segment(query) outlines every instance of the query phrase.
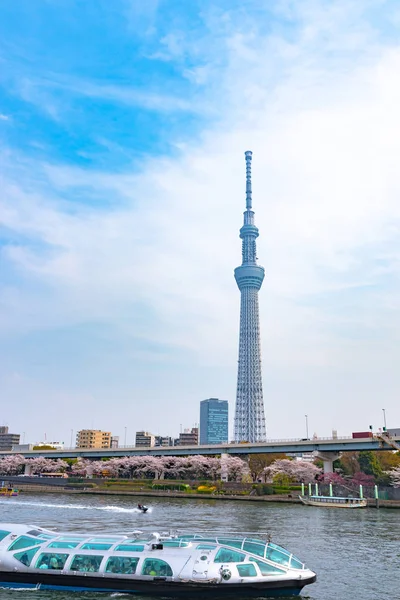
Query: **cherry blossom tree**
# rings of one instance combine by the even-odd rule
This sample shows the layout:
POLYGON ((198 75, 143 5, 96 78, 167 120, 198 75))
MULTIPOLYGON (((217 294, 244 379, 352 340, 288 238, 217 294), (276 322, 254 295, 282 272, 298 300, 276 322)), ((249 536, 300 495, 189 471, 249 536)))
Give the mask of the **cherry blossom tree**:
POLYGON ((80 476, 85 477, 88 475, 92 474, 92 461, 86 459, 78 458, 77 462, 72 466, 72 473, 80 476))
POLYGON ((26 459, 21 455, 14 455, 10 456, 6 456, 0 459, 0 473, 3 475, 15 475, 21 473, 26 461, 26 459))
POLYGON ((177 457, 164 457, 164 477, 171 479, 181 478, 185 475, 187 462, 187 458, 185 457, 175 456, 177 457))
POLYGON ((374 486, 375 482, 374 476, 372 475, 368 475, 360 471, 358 471, 353 475, 352 479, 348 480, 348 484, 351 488, 356 489, 361 485, 362 485, 366 487, 370 487, 374 486))
POLYGON ((305 483, 309 483, 314 482, 316 477, 321 473, 321 469, 312 463, 300 460, 278 459, 269 466, 265 468, 266 477, 268 481, 282 479, 283 475, 285 481, 281 481, 281 483, 292 483, 296 482, 305 483))
POLYGON ((31 474, 39 474, 45 472, 56 472, 51 460, 45 458, 41 456, 33 458, 27 459, 25 464, 28 467, 31 474))
POLYGON ((164 473, 164 462, 162 457, 152 456, 144 456, 142 457, 136 457, 139 459, 136 468, 136 472, 140 475, 150 477, 155 479, 159 479, 164 473))
POLYGON ((249 470, 247 463, 242 459, 238 457, 228 455, 223 458, 223 464, 222 468, 227 470, 229 480, 236 481, 241 481, 243 476, 247 474, 249 470))
POLYGON ((327 484, 340 485, 345 485, 346 483, 346 479, 345 479, 339 474, 335 472, 330 472, 332 473, 324 473, 320 474, 317 478, 319 482, 327 484))
POLYGON ((185 471, 188 478, 197 479, 208 479, 210 470, 210 460, 207 456, 199 455, 188 456, 187 459, 185 471))
POLYGON ((216 458, 212 457, 208 457, 208 473, 211 480, 215 481, 220 478, 221 472, 221 459, 216 458))
POLYGON ((400 467, 398 467, 386 472, 389 476, 391 480, 392 485, 397 488, 398 487, 400 487, 400 467))

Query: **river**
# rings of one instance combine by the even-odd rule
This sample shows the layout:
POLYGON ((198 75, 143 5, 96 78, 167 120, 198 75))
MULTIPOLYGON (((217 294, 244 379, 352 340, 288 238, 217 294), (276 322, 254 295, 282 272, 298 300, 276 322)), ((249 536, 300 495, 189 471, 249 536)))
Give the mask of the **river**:
MULTIPOLYGON (((257 503, 225 500, 158 498, 145 498, 121 496, 108 496, 33 494, 26 494, 16 498, 0 498, 1 522, 28 523, 65 531, 126 532, 138 529, 153 531, 164 531, 170 529, 216 532, 246 532, 260 535, 269 533, 275 542, 289 549, 318 574, 318 582, 303 589, 302 598, 312 600, 400 600, 400 510, 386 509, 363 509, 355 510, 315 508, 294 504, 257 503), (138 513, 134 506, 140 501, 151 506, 147 514, 138 513)), ((114 594, 11 590, 0 589, 0 600, 106 600, 118 596, 140 600, 138 596, 114 594)))

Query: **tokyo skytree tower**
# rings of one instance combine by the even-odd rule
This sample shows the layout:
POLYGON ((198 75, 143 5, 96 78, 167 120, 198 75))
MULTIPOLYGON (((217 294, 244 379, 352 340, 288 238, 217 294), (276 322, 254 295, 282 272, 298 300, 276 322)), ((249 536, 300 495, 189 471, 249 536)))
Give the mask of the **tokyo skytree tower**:
POLYGON ((234 434, 235 442, 258 442, 266 440, 266 431, 264 411, 261 366, 259 308, 258 294, 264 279, 264 268, 257 265, 256 242, 259 232, 254 223, 254 213, 252 209, 251 170, 252 151, 245 151, 246 167, 246 210, 244 214, 244 223, 240 231, 240 237, 242 241, 242 265, 236 268, 233 273, 241 294, 239 350, 237 390, 234 427, 234 434))

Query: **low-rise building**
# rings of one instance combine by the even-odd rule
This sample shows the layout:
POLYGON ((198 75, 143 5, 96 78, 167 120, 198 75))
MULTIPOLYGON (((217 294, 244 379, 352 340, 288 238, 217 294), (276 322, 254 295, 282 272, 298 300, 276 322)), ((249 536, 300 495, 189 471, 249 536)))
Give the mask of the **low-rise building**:
POLYGON ((118 448, 119 446, 119 436, 112 436, 111 439, 111 448, 118 448))
POLYGON ((99 430, 81 430, 77 432, 76 441, 76 448, 111 448, 111 432, 107 432, 99 430))
POLYGON ((18 445, 20 441, 20 434, 9 433, 9 426, 0 426, 0 451, 5 451, 12 450, 13 446, 18 445))
POLYGON ((29 451, 32 451, 34 448, 34 444, 30 443, 26 444, 21 444, 13 445, 12 450, 12 451, 17 452, 21 452, 21 453, 29 451))
POLYGON ((135 441, 135 446, 138 447, 154 447, 155 443, 155 436, 149 432, 143 431, 138 431, 140 432, 136 432, 135 441))
POLYGON ((161 436, 157 435, 159 436, 155 436, 155 446, 158 447, 167 447, 174 446, 174 440, 172 437, 168 436, 161 436))
POLYGON ((180 433, 178 443, 178 445, 183 446, 191 446, 198 445, 199 443, 199 429, 196 427, 190 430, 185 428, 184 432, 180 433))
POLYGON ((44 441, 46 442, 39 442, 35 444, 34 445, 34 449, 39 449, 42 447, 46 448, 59 449, 64 449, 64 442, 57 442, 59 441, 50 442, 44 441))

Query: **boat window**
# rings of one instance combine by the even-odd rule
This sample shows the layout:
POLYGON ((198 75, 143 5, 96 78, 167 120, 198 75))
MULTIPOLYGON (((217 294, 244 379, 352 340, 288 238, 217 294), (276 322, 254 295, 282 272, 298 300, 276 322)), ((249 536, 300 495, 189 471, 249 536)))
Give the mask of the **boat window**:
POLYGON ((18 560, 23 564, 27 566, 30 566, 30 564, 34 556, 38 550, 39 550, 40 546, 36 546, 36 547, 26 550, 21 551, 14 554, 14 558, 18 560))
POLYGON ((46 546, 49 548, 70 549, 75 548, 80 542, 74 541, 76 542, 70 541, 55 541, 46 546))
MULTIPOLYGON (((150 541, 148 540, 142 539, 136 538, 138 539, 125 539, 120 541, 124 543, 127 544, 146 544, 150 541)), ((153 536, 150 537, 150 539, 154 539, 153 536)))
POLYGON ((142 575, 147 575, 155 577, 160 577, 173 576, 172 570, 169 564, 162 560, 158 559, 149 558, 144 560, 142 568, 142 575))
POLYGON ((217 553, 214 559, 214 562, 218 563, 239 562, 243 562, 245 559, 245 555, 236 551, 224 548, 220 548, 217 553))
POLYGON ((302 569, 304 568, 304 564, 298 560, 298 559, 293 556, 292 555, 290 562, 290 567, 296 569, 302 569))
POLYGON ((0 530, 0 541, 2 540, 11 533, 11 532, 3 530, 0 530))
POLYGON ((116 551, 133 552, 141 552, 145 549, 143 545, 125 544, 121 544, 117 546, 116 546, 114 550, 116 551))
POLYGON ((86 543, 82 545, 80 549, 83 550, 108 550, 111 548, 112 544, 108 543, 109 544, 103 543, 86 543))
POLYGON ((118 552, 143 552, 144 548, 144 546, 142 546, 134 544, 120 544, 114 548, 114 550, 118 550, 118 552))
POLYGON ((87 538, 88 537, 80 536, 63 536, 58 538, 58 541, 64 541, 81 542, 85 541, 87 538))
POLYGON ((33 530, 35 529, 28 531, 27 534, 28 535, 36 536, 46 540, 52 539, 58 535, 54 534, 47 534, 43 533, 39 530, 33 530))
POLYGON ((260 569, 262 575, 265 576, 276 574, 284 574, 287 572, 286 571, 275 566, 260 560, 252 558, 250 558, 251 561, 256 563, 260 569))
POLYGON ((101 562, 104 556, 79 555, 75 555, 72 562, 70 566, 70 570, 74 571, 87 572, 98 572, 100 567, 101 562))
POLYGON ((264 557, 265 549, 265 544, 255 542, 245 541, 243 549, 246 551, 255 554, 259 556, 264 557))
POLYGON ((36 545, 40 543, 38 539, 33 537, 24 536, 20 536, 15 540, 13 542, 9 547, 8 549, 9 551, 21 549, 31 546, 36 545))
POLYGON ((109 557, 105 570, 106 573, 127 574, 135 574, 137 565, 139 561, 139 558, 127 557, 114 557, 109 557))
POLYGON ((239 539, 218 538, 218 543, 224 545, 228 545, 228 546, 240 549, 242 548, 243 541, 242 539, 238 540, 239 539))
POLYGON ((162 543, 164 547, 186 547, 190 546, 191 542, 188 541, 178 540, 164 541, 163 539, 162 543))
POLYGON ((288 566, 290 562, 290 554, 285 552, 284 550, 273 544, 269 544, 267 548, 266 558, 272 561, 282 565, 288 566))
POLYGON ((255 566, 252 564, 244 564, 242 565, 237 565, 237 569, 240 577, 253 577, 257 576, 257 572, 255 566))
POLYGON ((216 548, 216 545, 208 544, 198 544, 196 548, 198 549, 205 550, 212 550, 216 548))
POLYGON ((40 569, 52 569, 61 570, 64 566, 67 559, 69 555, 68 554, 50 553, 41 553, 38 558, 36 562, 35 568, 40 569))
POLYGON ((89 539, 88 542, 93 543, 110 543, 112 544, 122 540, 120 538, 124 536, 120 536, 118 537, 102 537, 89 539))

